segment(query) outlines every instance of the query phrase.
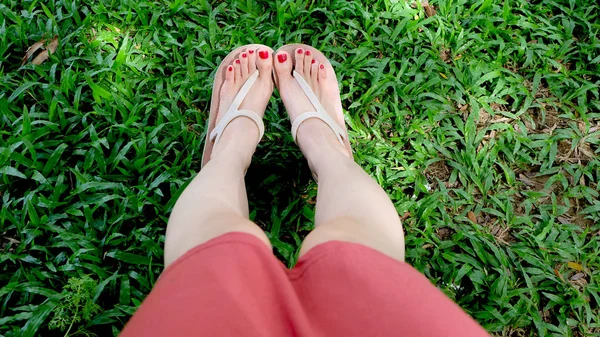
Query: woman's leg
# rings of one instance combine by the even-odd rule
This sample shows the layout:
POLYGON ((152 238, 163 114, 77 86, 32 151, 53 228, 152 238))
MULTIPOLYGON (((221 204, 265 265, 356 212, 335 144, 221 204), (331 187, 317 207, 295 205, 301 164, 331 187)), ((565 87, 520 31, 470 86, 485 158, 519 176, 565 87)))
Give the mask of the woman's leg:
MULTIPOLYGON (((253 121, 242 116, 232 121, 226 128, 221 138, 214 148, 210 160, 184 191, 175 205, 168 222, 165 246, 165 268, 190 249, 211 239, 230 232, 245 232, 256 236, 270 247, 270 242, 262 230, 248 219, 248 204, 244 179, 245 172, 251 161, 259 136, 258 129, 253 121)), ((238 59, 233 62, 226 71, 226 78, 221 88, 213 88, 213 90, 221 90, 217 123, 226 112, 245 80, 258 69, 259 77, 239 108, 253 111, 262 117, 273 90, 272 75, 272 53, 267 47, 241 53, 238 59)))
MULTIPOLYGON (((394 205, 380 186, 353 161, 352 157, 338 140, 333 132, 323 121, 312 118, 303 123, 298 130, 297 141, 311 168, 318 175, 318 193, 316 211, 315 230, 308 235, 303 244, 301 251, 301 256, 317 245, 332 240, 346 241, 363 244, 399 260, 404 260, 404 240, 402 226, 394 205)), ((276 55, 275 66, 279 81, 279 91, 292 121, 305 111, 314 111, 314 108, 291 74, 292 66, 291 58, 295 57, 295 69, 306 79, 324 107, 342 126, 344 117, 335 115, 336 107, 341 104, 335 74, 329 72, 327 67, 321 67, 318 61, 313 62, 312 54, 301 50, 296 50, 293 56, 281 51, 276 55)))

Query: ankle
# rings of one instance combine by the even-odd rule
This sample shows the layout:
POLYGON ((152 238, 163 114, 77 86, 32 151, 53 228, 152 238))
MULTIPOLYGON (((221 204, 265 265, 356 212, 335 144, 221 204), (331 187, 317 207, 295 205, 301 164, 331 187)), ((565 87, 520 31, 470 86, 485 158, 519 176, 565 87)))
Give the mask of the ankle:
POLYGON ((259 133, 254 122, 246 118, 237 118, 230 123, 225 129, 218 143, 214 147, 211 160, 215 160, 223 161, 230 165, 241 168, 245 170, 249 166, 257 144, 259 133))
POLYGON ((252 155, 240 150, 238 145, 237 147, 234 142, 224 143, 219 142, 218 147, 219 145, 218 151, 215 145, 215 150, 212 154, 209 163, 213 163, 214 165, 218 165, 229 168, 233 170, 244 172, 249 166, 251 162, 252 155))
POLYGON ((341 144, 336 136, 326 124, 319 120, 308 120, 299 128, 297 138, 298 144, 308 162, 311 169, 318 173, 324 167, 328 167, 332 161, 335 162, 346 159, 350 157, 344 145, 341 144))

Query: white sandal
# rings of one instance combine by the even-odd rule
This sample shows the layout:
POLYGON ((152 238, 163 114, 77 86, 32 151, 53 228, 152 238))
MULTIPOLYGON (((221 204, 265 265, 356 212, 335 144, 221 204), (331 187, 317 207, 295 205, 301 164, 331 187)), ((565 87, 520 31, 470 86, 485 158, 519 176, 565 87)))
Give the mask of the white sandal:
POLYGON ((292 123, 292 137, 297 144, 297 133, 298 129, 302 123, 311 118, 318 118, 328 125, 336 135, 341 144, 345 147, 347 138, 346 136, 346 132, 331 116, 323 107, 308 83, 306 81, 299 73, 294 70, 292 74, 308 98, 315 109, 315 111, 310 111, 300 114, 292 123))
MULTIPOLYGON (((341 125, 326 111, 313 91, 302 75, 294 70, 293 75, 296 80, 311 103, 315 110, 302 113, 292 121, 292 137, 297 144, 297 132, 301 124, 307 120, 312 118, 316 118, 322 120, 335 133, 337 138, 344 147, 352 160, 352 155, 353 151, 349 142, 348 135, 345 125, 341 125)), ((281 51, 286 51, 288 54, 293 56, 299 47, 305 50, 310 50, 314 58, 326 67, 331 75, 335 77, 335 72, 328 59, 318 50, 310 46, 302 44, 289 44, 278 49, 275 54, 281 51)), ((334 111, 343 121, 343 113, 340 100, 334 111)), ((274 71, 275 82, 278 86, 278 80, 276 72, 274 71)), ((312 172, 315 181, 318 181, 316 173, 312 172)), ((295 62, 295 58, 292 56, 292 62, 295 62)))
POLYGON ((247 117, 255 123, 259 132, 259 143, 264 134, 264 124, 262 118, 256 112, 249 110, 239 110, 239 107, 256 81, 259 75, 258 69, 250 76, 242 86, 237 94, 228 110, 217 125, 216 121, 219 109, 220 94, 221 88, 225 78, 225 72, 228 65, 244 50, 263 48, 270 50, 271 49, 263 45, 254 44, 240 47, 228 54, 221 63, 216 73, 213 85, 213 92, 211 100, 210 116, 208 120, 207 131, 203 153, 202 164, 203 168, 210 160, 213 148, 218 142, 227 126, 235 119, 239 117, 247 117))

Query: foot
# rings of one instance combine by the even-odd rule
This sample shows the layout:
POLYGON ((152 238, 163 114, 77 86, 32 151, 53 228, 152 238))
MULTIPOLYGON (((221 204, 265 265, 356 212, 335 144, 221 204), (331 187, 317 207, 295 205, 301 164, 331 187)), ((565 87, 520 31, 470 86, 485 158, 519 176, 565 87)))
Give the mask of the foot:
MULTIPOLYGON (((297 48, 292 55, 284 51, 278 52, 275 56, 275 70, 278 80, 278 88, 280 95, 292 122, 304 112, 316 110, 292 74, 292 69, 303 76, 327 112, 340 126, 345 127, 343 117, 336 112, 341 110, 341 102, 336 77, 329 67, 313 58, 313 54, 309 49, 297 48), (292 57, 295 57, 295 67, 292 62, 292 57)), ((335 134, 327 124, 318 118, 310 118, 300 125, 297 134, 297 143, 310 164, 311 169, 315 170, 319 158, 330 155, 332 151, 351 157, 346 148, 340 143, 335 134)))
MULTIPOLYGON (((272 51, 264 47, 256 49, 244 50, 228 65, 225 71, 225 79, 220 90, 219 107, 216 124, 224 117, 239 91, 248 78, 257 71, 259 72, 258 78, 239 107, 240 110, 250 110, 263 117, 267 105, 273 91, 272 70, 272 51)), ((250 118, 238 117, 231 122, 224 130, 220 140, 215 146, 211 156, 211 160, 215 158, 227 158, 237 160, 244 169, 248 167, 259 140, 259 130, 256 125, 250 118)), ((220 88, 213 88, 214 91, 220 88)))

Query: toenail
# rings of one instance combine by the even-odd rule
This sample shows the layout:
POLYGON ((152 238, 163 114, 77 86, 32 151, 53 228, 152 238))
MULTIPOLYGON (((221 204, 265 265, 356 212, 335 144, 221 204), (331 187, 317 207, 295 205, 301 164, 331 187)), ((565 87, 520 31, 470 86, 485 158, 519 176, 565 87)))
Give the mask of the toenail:
POLYGON ((320 69, 324 69, 324 65, 322 63, 320 66, 320 69))
POLYGON ((317 63, 315 62, 317 61, 313 59, 311 62, 311 64, 317 63))
POLYGON ((236 64, 240 64, 240 60, 238 59, 236 60, 235 61, 236 64))
POLYGON ((241 55, 244 59, 245 57, 246 59, 247 55, 246 53, 242 53, 241 55))
POLYGON ((277 56, 279 63, 284 63, 287 59, 287 54, 283 53, 278 55, 277 56))
POLYGON ((305 53, 308 57, 311 53, 310 50, 306 50, 306 53, 305 53))
POLYGON ((266 51, 259 51, 259 57, 262 59, 267 59, 268 57, 268 52, 266 51))
POLYGON ((233 66, 229 65, 227 69, 229 70, 227 71, 233 71, 233 66))
POLYGON ((249 52, 248 50, 249 54, 253 54, 254 52, 254 50, 249 50, 249 52))
POLYGON ((300 54, 304 53, 303 52, 303 49, 299 48, 298 50, 297 48, 297 53, 300 54))

